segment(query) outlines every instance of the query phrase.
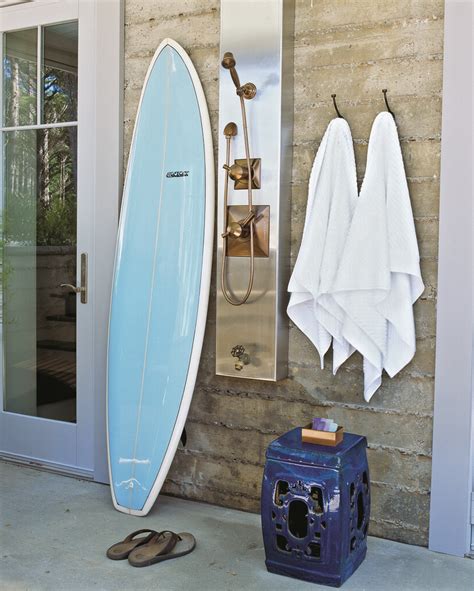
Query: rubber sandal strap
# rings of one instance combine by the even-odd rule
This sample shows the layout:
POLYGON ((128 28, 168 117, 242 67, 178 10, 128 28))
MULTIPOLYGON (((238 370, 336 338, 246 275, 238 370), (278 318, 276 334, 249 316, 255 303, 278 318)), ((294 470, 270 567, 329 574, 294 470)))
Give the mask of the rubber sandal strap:
POLYGON ((157 533, 159 533, 154 530, 148 529, 141 529, 133 532, 126 536, 123 541, 124 543, 132 541, 135 537, 139 535, 144 533, 148 533, 154 535, 157 533))
POLYGON ((154 535, 152 539, 146 544, 139 546, 129 554, 128 558, 129 562, 132 566, 141 567, 150 565, 160 561, 174 550, 178 542, 178 536, 173 532, 169 530, 165 530, 154 535))
POLYGON ((164 553, 155 560, 158 562, 160 562, 184 556, 190 553, 194 550, 196 545, 196 541, 193 535, 187 532, 181 532, 180 535, 176 534, 176 538, 180 541, 170 550, 166 553, 164 553))
POLYGON ((150 545, 160 542, 161 539, 165 537, 166 534, 170 534, 168 542, 164 548, 159 555, 166 554, 172 550, 176 545, 178 541, 179 537, 173 531, 169 530, 163 530, 151 539, 148 543, 150 545))

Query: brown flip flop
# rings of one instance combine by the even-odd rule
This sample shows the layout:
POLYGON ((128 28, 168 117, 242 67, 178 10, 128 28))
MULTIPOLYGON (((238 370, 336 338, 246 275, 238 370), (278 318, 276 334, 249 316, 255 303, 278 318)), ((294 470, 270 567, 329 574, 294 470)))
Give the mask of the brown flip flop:
POLYGON ((112 560, 122 560, 127 558, 131 551, 139 546, 147 543, 159 532, 149 529, 140 529, 130 534, 122 541, 112 545, 106 552, 107 557, 112 560), (136 537, 138 534, 149 533, 146 536, 136 537))
POLYGON ((185 532, 180 532, 182 533, 177 534, 177 542, 173 548, 168 552, 161 557, 160 556, 161 561, 177 558, 183 556, 192 552, 196 546, 196 541, 193 535, 185 532))
POLYGON ((194 547, 196 541, 190 550, 188 546, 181 548, 182 538, 183 533, 178 535, 170 531, 163 531, 153 537, 148 543, 137 548, 130 553, 128 557, 128 561, 132 566, 137 567, 147 566, 189 553, 194 547))

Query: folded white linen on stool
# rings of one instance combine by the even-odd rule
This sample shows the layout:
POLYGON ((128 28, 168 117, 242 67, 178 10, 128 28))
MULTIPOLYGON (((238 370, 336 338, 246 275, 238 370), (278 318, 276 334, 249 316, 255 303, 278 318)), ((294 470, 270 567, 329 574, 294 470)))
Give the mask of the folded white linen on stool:
POLYGON ((330 122, 322 140, 313 165, 310 177, 305 222, 302 240, 296 263, 287 289, 291 294, 287 312, 290 318, 311 341, 319 352, 322 367, 324 367, 324 356, 333 340, 333 363, 334 373, 342 362, 348 358, 354 350, 342 336, 340 319, 344 315, 330 295, 357 199, 357 183, 354 153, 351 133, 347 122, 341 118, 336 118, 330 122), (325 300, 324 307, 320 304, 320 300, 323 296, 325 300))
POLYGON ((413 305, 424 290, 420 270, 418 245, 407 183, 396 125, 392 115, 383 111, 374 120, 369 141, 366 171, 360 194, 344 248, 333 290, 333 297, 345 313, 342 335, 364 356, 364 398, 369 401, 381 383, 383 367, 391 378, 413 358, 416 346, 413 305))

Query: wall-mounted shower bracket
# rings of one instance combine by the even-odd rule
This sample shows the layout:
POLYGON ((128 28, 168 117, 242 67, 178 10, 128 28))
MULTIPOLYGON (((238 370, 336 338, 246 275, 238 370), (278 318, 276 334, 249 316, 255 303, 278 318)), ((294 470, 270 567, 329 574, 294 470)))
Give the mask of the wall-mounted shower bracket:
MULTIPOLYGON (((224 168, 229 170, 229 176, 234 182, 234 190, 248 190, 248 178, 249 176, 247 168, 247 160, 245 159, 236 159, 233 165, 227 168, 224 164, 224 168)), ((261 189, 261 158, 250 158, 251 167, 252 189, 261 189)))
MULTIPOLYGON (((257 205, 252 208, 255 214, 254 231, 254 256, 260 258, 269 256, 269 235, 270 207, 266 205, 257 205)), ((250 233, 244 233, 240 237, 235 237, 230 234, 227 237, 227 255, 231 257, 247 257, 251 256, 250 243, 250 233)), ((248 213, 248 206, 228 206, 227 211, 228 228, 234 224, 238 224, 248 213)))

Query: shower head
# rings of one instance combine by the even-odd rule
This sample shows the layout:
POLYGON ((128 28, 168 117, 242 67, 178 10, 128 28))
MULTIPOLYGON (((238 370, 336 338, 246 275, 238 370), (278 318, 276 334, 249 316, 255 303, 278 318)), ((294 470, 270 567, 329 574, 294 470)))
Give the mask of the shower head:
POLYGON ((230 74, 236 88, 239 89, 241 85, 240 82, 239 77, 235 68, 236 62, 234 57, 231 52, 225 52, 222 60, 221 64, 224 68, 229 70, 230 74))
POLYGON ((235 58, 231 52, 225 52, 221 63, 224 68, 229 69, 234 68, 236 64, 235 58))

